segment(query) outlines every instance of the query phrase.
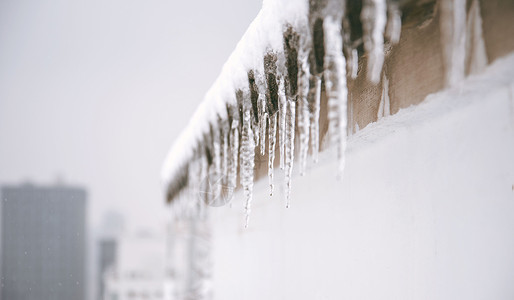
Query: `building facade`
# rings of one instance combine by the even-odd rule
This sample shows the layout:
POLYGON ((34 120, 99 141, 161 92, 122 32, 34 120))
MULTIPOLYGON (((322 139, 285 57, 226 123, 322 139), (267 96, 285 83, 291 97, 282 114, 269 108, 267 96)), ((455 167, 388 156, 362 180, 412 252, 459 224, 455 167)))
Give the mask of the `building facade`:
POLYGON ((11 300, 22 299, 26 300, 31 299, 75 299, 80 300, 86 298, 86 215, 87 193, 83 188, 57 185, 55 186, 43 187, 26 184, 18 186, 6 186, 2 187, 1 210, 1 280, 0 291, 1 299, 7 299, 11 300))

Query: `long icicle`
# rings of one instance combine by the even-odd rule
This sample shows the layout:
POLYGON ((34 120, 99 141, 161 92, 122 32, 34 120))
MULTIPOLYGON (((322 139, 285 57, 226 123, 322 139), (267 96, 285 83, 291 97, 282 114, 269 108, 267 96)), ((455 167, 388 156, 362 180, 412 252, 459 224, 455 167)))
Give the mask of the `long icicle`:
POLYGON ((300 165, 300 175, 302 176, 305 174, 308 150, 309 146, 309 134, 310 122, 308 101, 307 99, 309 91, 309 77, 310 75, 308 61, 308 54, 303 50, 300 55, 299 82, 298 109, 298 120, 299 134, 300 144, 299 142, 300 150, 300 155, 299 159, 300 165))
POLYGON ((268 154, 268 171, 270 190, 270 196, 274 195, 273 194, 274 187, 273 180, 274 161, 275 155, 276 135, 277 127, 277 117, 278 113, 276 113, 269 117, 269 133, 268 139, 269 143, 268 154))
POLYGON ((296 102, 290 99, 287 102, 287 107, 286 138, 286 144, 285 148, 286 152, 285 165, 286 192, 286 208, 289 208, 290 204, 291 183, 292 179, 292 174, 294 159, 295 122, 296 102))
POLYGON ((465 66, 466 16, 466 0, 440 0, 438 2, 440 10, 440 22, 441 42, 444 62, 445 74, 445 83, 447 87, 452 86, 463 79, 465 74, 465 66))
POLYGON ((311 75, 309 81, 310 87, 308 97, 308 101, 310 105, 310 135, 311 151, 312 158, 314 163, 318 163, 319 143, 319 126, 320 108, 321 86, 321 76, 311 75))
POLYGON ((399 7, 399 4, 397 0, 388 0, 387 3, 387 22, 385 32, 385 37, 389 40, 391 44, 395 45, 399 42, 401 33, 401 11, 399 7))
POLYGON ((384 59, 384 33, 386 22, 386 5, 385 0, 363 0, 363 7, 361 13, 361 19, 363 30, 363 35, 364 47, 368 57, 367 64, 367 77, 374 83, 378 83, 380 79, 380 76, 384 59))
POLYGON ((222 189, 222 185, 220 181, 222 177, 222 149, 221 138, 219 129, 212 126, 213 140, 213 169, 209 177, 208 188, 212 194, 210 195, 209 204, 212 205, 217 205, 213 202, 219 200, 221 196, 222 189))
POLYGON ((280 168, 283 170, 285 166, 285 153, 286 131, 285 133, 286 124, 287 102, 285 92, 284 79, 280 77, 279 90, 278 92, 279 96, 279 123, 278 127, 279 131, 279 138, 280 160, 280 168))
POLYGON ((345 163, 345 159, 347 124, 347 93, 348 95, 346 80, 346 65, 344 56, 342 52, 341 23, 339 20, 331 16, 326 16, 324 23, 325 47, 325 81, 328 100, 328 108, 329 130, 332 144, 337 144, 337 155, 339 163, 338 172, 338 177, 341 177, 345 163))
POLYGON ((228 196, 228 185, 229 187, 228 178, 228 163, 229 155, 228 146, 229 148, 228 142, 228 138, 229 132, 227 120, 220 122, 221 129, 220 131, 222 143, 221 152, 221 183, 220 181, 221 187, 222 205, 227 204, 229 199, 228 196))
POLYGON ((350 20, 347 14, 343 19, 343 34, 342 32, 343 38, 343 51, 346 56, 347 60, 347 75, 348 73, 353 80, 357 77, 358 67, 358 52, 356 48, 353 44, 351 40, 351 29, 350 20))
POLYGON ((237 185, 237 170, 238 166, 239 146, 239 122, 237 119, 233 119, 231 124, 230 135, 230 144, 229 148, 230 154, 229 160, 228 177, 228 195, 229 202, 232 198, 237 185))
POLYGON ((266 109, 266 103, 265 96, 262 92, 259 97, 259 124, 260 146, 260 153, 262 156, 265 155, 266 141, 266 128, 268 116, 268 113, 266 109))
POLYGON ((467 19, 466 54, 467 52, 466 63, 468 74, 474 74, 480 72, 486 67, 488 62, 482 28, 482 20, 480 8, 480 4, 478 0, 473 0, 469 12, 467 19))
POLYGON ((242 183, 245 199, 245 212, 246 216, 245 221, 245 228, 248 227, 251 210, 251 206, 253 194, 253 188, 255 156, 255 143, 253 130, 251 125, 252 121, 251 116, 251 102, 247 94, 243 101, 243 120, 242 143, 241 172, 242 183))

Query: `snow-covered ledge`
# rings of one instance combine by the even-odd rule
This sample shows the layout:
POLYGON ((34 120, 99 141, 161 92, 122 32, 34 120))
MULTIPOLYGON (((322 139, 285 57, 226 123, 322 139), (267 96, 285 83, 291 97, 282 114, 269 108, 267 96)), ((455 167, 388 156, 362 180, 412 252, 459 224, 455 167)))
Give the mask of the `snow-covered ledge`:
POLYGON ((385 116, 397 113, 401 109, 421 102, 427 95, 456 84, 469 74, 479 72, 490 62, 512 51, 514 47, 513 39, 508 38, 514 30, 514 3, 507 1, 422 0, 400 1, 370 0, 358 1, 312 0, 264 1, 262 10, 243 37, 187 127, 173 146, 163 168, 163 175, 167 200, 175 203, 175 210, 199 206, 199 201, 214 205, 226 204, 232 198, 235 188, 243 186, 247 219, 249 215, 254 180, 268 174, 272 191, 274 169, 280 165, 284 172, 286 205, 289 205, 291 181, 294 159, 298 161, 301 174, 317 159, 317 153, 330 148, 336 150, 339 162, 333 173, 342 174, 347 136, 385 116))

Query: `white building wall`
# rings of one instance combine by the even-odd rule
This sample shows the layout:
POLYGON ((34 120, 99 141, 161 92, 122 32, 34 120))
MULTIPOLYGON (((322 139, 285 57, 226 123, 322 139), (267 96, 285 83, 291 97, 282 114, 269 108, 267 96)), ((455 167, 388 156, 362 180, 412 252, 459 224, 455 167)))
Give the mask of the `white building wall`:
MULTIPOLYGON (((244 229, 242 194, 237 195, 232 207, 211 208, 214 299, 514 299, 514 55, 498 61, 483 74, 469 79, 461 86, 428 98, 423 104, 405 110, 370 125, 350 138, 343 181, 335 180, 336 164, 331 154, 325 153, 318 165, 312 166, 305 177, 296 176, 293 181, 291 208, 286 209, 281 192, 269 199, 267 179, 261 180, 256 185, 249 229, 244 229)), ((276 169, 275 178, 283 178, 283 173, 276 169)))

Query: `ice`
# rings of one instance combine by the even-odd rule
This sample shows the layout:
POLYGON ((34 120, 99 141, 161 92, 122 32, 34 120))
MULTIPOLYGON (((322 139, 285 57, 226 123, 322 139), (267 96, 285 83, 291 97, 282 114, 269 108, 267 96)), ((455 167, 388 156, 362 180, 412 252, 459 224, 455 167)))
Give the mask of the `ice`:
POLYGON ((347 72, 353 80, 357 77, 358 67, 358 52, 352 43, 351 38, 351 30, 350 21, 347 15, 343 20, 343 50, 347 58, 347 72))
POLYGON ((440 22, 441 44, 443 48, 443 57, 445 72, 445 83, 447 87, 453 86, 464 78, 465 72, 465 53, 466 33, 465 29, 466 23, 466 0, 448 0, 444 1, 438 1, 440 10, 440 22))
POLYGON ((382 117, 389 116, 390 114, 390 106, 389 91, 388 93, 389 87, 389 81, 384 73, 382 81, 382 90, 381 99, 379 105, 378 113, 377 115, 377 119, 381 119, 382 117))
POLYGON ((228 184, 227 180, 228 178, 228 159, 229 155, 228 148, 228 139, 229 131, 228 127, 227 122, 223 122, 223 124, 221 130, 222 145, 221 152, 221 173, 223 177, 223 183, 226 187, 228 184))
POLYGON ((241 168, 240 166, 241 182, 243 187, 245 202, 245 227, 248 227, 251 210, 252 197, 253 193, 255 154, 255 144, 254 135, 252 127, 251 110, 251 105, 249 95, 245 95, 243 106, 243 120, 242 139, 241 168))
POLYGON ((275 155, 276 136, 277 126, 277 113, 276 113, 269 117, 269 135, 268 139, 269 141, 269 146, 268 150, 269 154, 268 161, 268 173, 270 189, 270 196, 272 196, 274 187, 273 180, 274 161, 275 155))
POLYGON ((309 81, 311 86, 309 90, 308 98, 310 109, 310 139, 313 163, 318 163, 319 142, 319 122, 320 108, 321 86, 321 78, 318 76, 311 76, 309 81))
POLYGON ((287 102, 287 112, 286 133, 286 137, 285 156, 286 154, 285 163, 285 168, 286 190, 286 208, 289 208, 290 204, 291 183, 292 179, 292 174, 294 159, 294 155, 295 125, 295 119, 296 105, 295 101, 289 99, 287 102))
POLYGON ((385 0, 363 0, 363 7, 361 13, 361 19, 363 30, 363 38, 365 51, 368 57, 367 66, 367 74, 369 79, 374 83, 378 83, 384 59, 384 33, 386 22, 386 5, 385 0))
POLYGON ((287 106, 287 102, 285 92, 284 79, 280 77, 279 88, 279 122, 278 126, 279 134, 279 140, 280 162, 280 168, 284 170, 285 164, 285 154, 286 132, 286 122, 287 106))
POLYGON ((265 98, 264 93, 260 93, 259 100, 258 109, 259 107, 259 118, 258 122, 259 126, 260 144, 260 153, 261 155, 265 155, 266 142, 266 128, 268 116, 268 114, 266 110, 266 102, 265 98))
POLYGON ((228 199, 231 199, 233 196, 233 192, 237 185, 237 170, 238 166, 239 146, 239 122, 237 119, 233 119, 231 124, 230 135, 229 140, 230 138, 229 145, 229 153, 228 176, 228 195, 229 193, 228 199))
POLYGON ((358 53, 357 49, 352 49, 350 58, 351 58, 349 65, 351 66, 351 70, 350 75, 352 79, 355 79, 357 77, 358 67, 358 53))
POLYGON ((222 170, 221 149, 222 151, 220 132, 218 128, 211 127, 212 134, 213 140, 213 162, 209 176, 208 181, 209 182, 208 193, 211 198, 207 200, 209 204, 210 203, 221 196, 221 186, 220 182, 222 175, 222 170))
POLYGON ((309 131, 310 125, 309 106, 307 97, 309 92, 309 78, 310 74, 309 71, 308 58, 307 54, 303 50, 300 54, 300 65, 299 74, 300 72, 299 81, 298 110, 298 119, 299 137, 300 141, 299 145, 300 149, 300 155, 299 159, 300 165, 300 174, 303 176, 305 173, 309 143, 309 131))
POLYGON ((328 113, 329 131, 331 139, 331 144, 337 146, 337 155, 339 163, 338 171, 338 175, 341 175, 344 167, 347 129, 347 99, 346 68, 345 59, 342 50, 341 25, 341 21, 333 17, 329 16, 324 20, 325 48, 325 82, 328 101, 328 113))

